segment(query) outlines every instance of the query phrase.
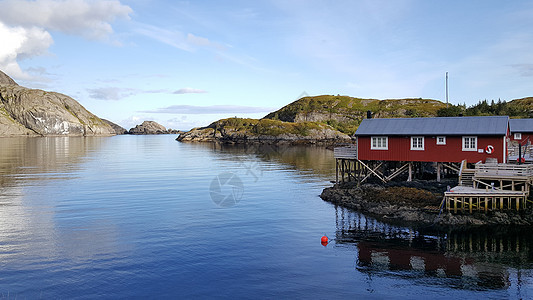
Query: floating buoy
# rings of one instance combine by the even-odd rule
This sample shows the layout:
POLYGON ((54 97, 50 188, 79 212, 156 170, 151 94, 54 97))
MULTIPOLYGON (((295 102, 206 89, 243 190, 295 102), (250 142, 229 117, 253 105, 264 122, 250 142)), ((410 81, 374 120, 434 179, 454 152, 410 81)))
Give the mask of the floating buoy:
POLYGON ((326 244, 327 246, 328 240, 329 240, 327 236, 323 235, 325 236, 322 236, 321 241, 322 244, 326 244))

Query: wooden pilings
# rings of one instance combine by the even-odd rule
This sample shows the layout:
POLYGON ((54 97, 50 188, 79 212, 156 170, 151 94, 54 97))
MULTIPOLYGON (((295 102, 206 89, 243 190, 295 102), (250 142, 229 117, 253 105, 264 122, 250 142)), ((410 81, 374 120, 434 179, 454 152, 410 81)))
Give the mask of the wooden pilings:
POLYGON ((527 205, 527 194, 523 191, 510 191, 479 189, 458 186, 445 193, 444 201, 445 201, 445 210, 455 213, 460 212, 466 212, 471 213, 480 211, 484 212, 498 210, 515 210, 517 211, 526 209, 527 205))

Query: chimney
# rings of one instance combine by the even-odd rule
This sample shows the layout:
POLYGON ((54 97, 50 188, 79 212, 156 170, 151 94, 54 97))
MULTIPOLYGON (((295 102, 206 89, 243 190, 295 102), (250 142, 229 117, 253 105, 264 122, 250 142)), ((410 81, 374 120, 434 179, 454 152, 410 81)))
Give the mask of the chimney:
POLYGON ((369 109, 367 112, 367 119, 372 119, 372 113, 369 109))

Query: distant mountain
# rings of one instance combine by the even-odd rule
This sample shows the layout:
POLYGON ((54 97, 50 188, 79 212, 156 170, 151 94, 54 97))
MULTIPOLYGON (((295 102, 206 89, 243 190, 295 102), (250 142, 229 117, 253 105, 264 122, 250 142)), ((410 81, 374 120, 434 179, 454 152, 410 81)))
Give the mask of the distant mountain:
POLYGON ((20 86, 12 79, 0 70, 0 136, 35 135, 66 135, 81 136, 104 135, 114 135, 115 131, 111 126, 96 116, 85 109, 80 103, 68 96, 59 93, 27 88, 20 86))

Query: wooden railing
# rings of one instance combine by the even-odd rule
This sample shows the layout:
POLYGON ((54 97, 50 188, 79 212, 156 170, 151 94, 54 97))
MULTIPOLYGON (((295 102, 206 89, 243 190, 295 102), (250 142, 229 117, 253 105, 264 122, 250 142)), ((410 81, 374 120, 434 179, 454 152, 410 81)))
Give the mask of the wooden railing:
POLYGON ((334 150, 334 156, 335 158, 348 159, 357 159, 357 149, 356 145, 349 145, 351 146, 335 147, 334 150))
POLYGON ((479 163, 475 165, 475 177, 479 178, 488 177, 533 177, 533 165, 526 165, 504 164, 481 164, 479 163))

